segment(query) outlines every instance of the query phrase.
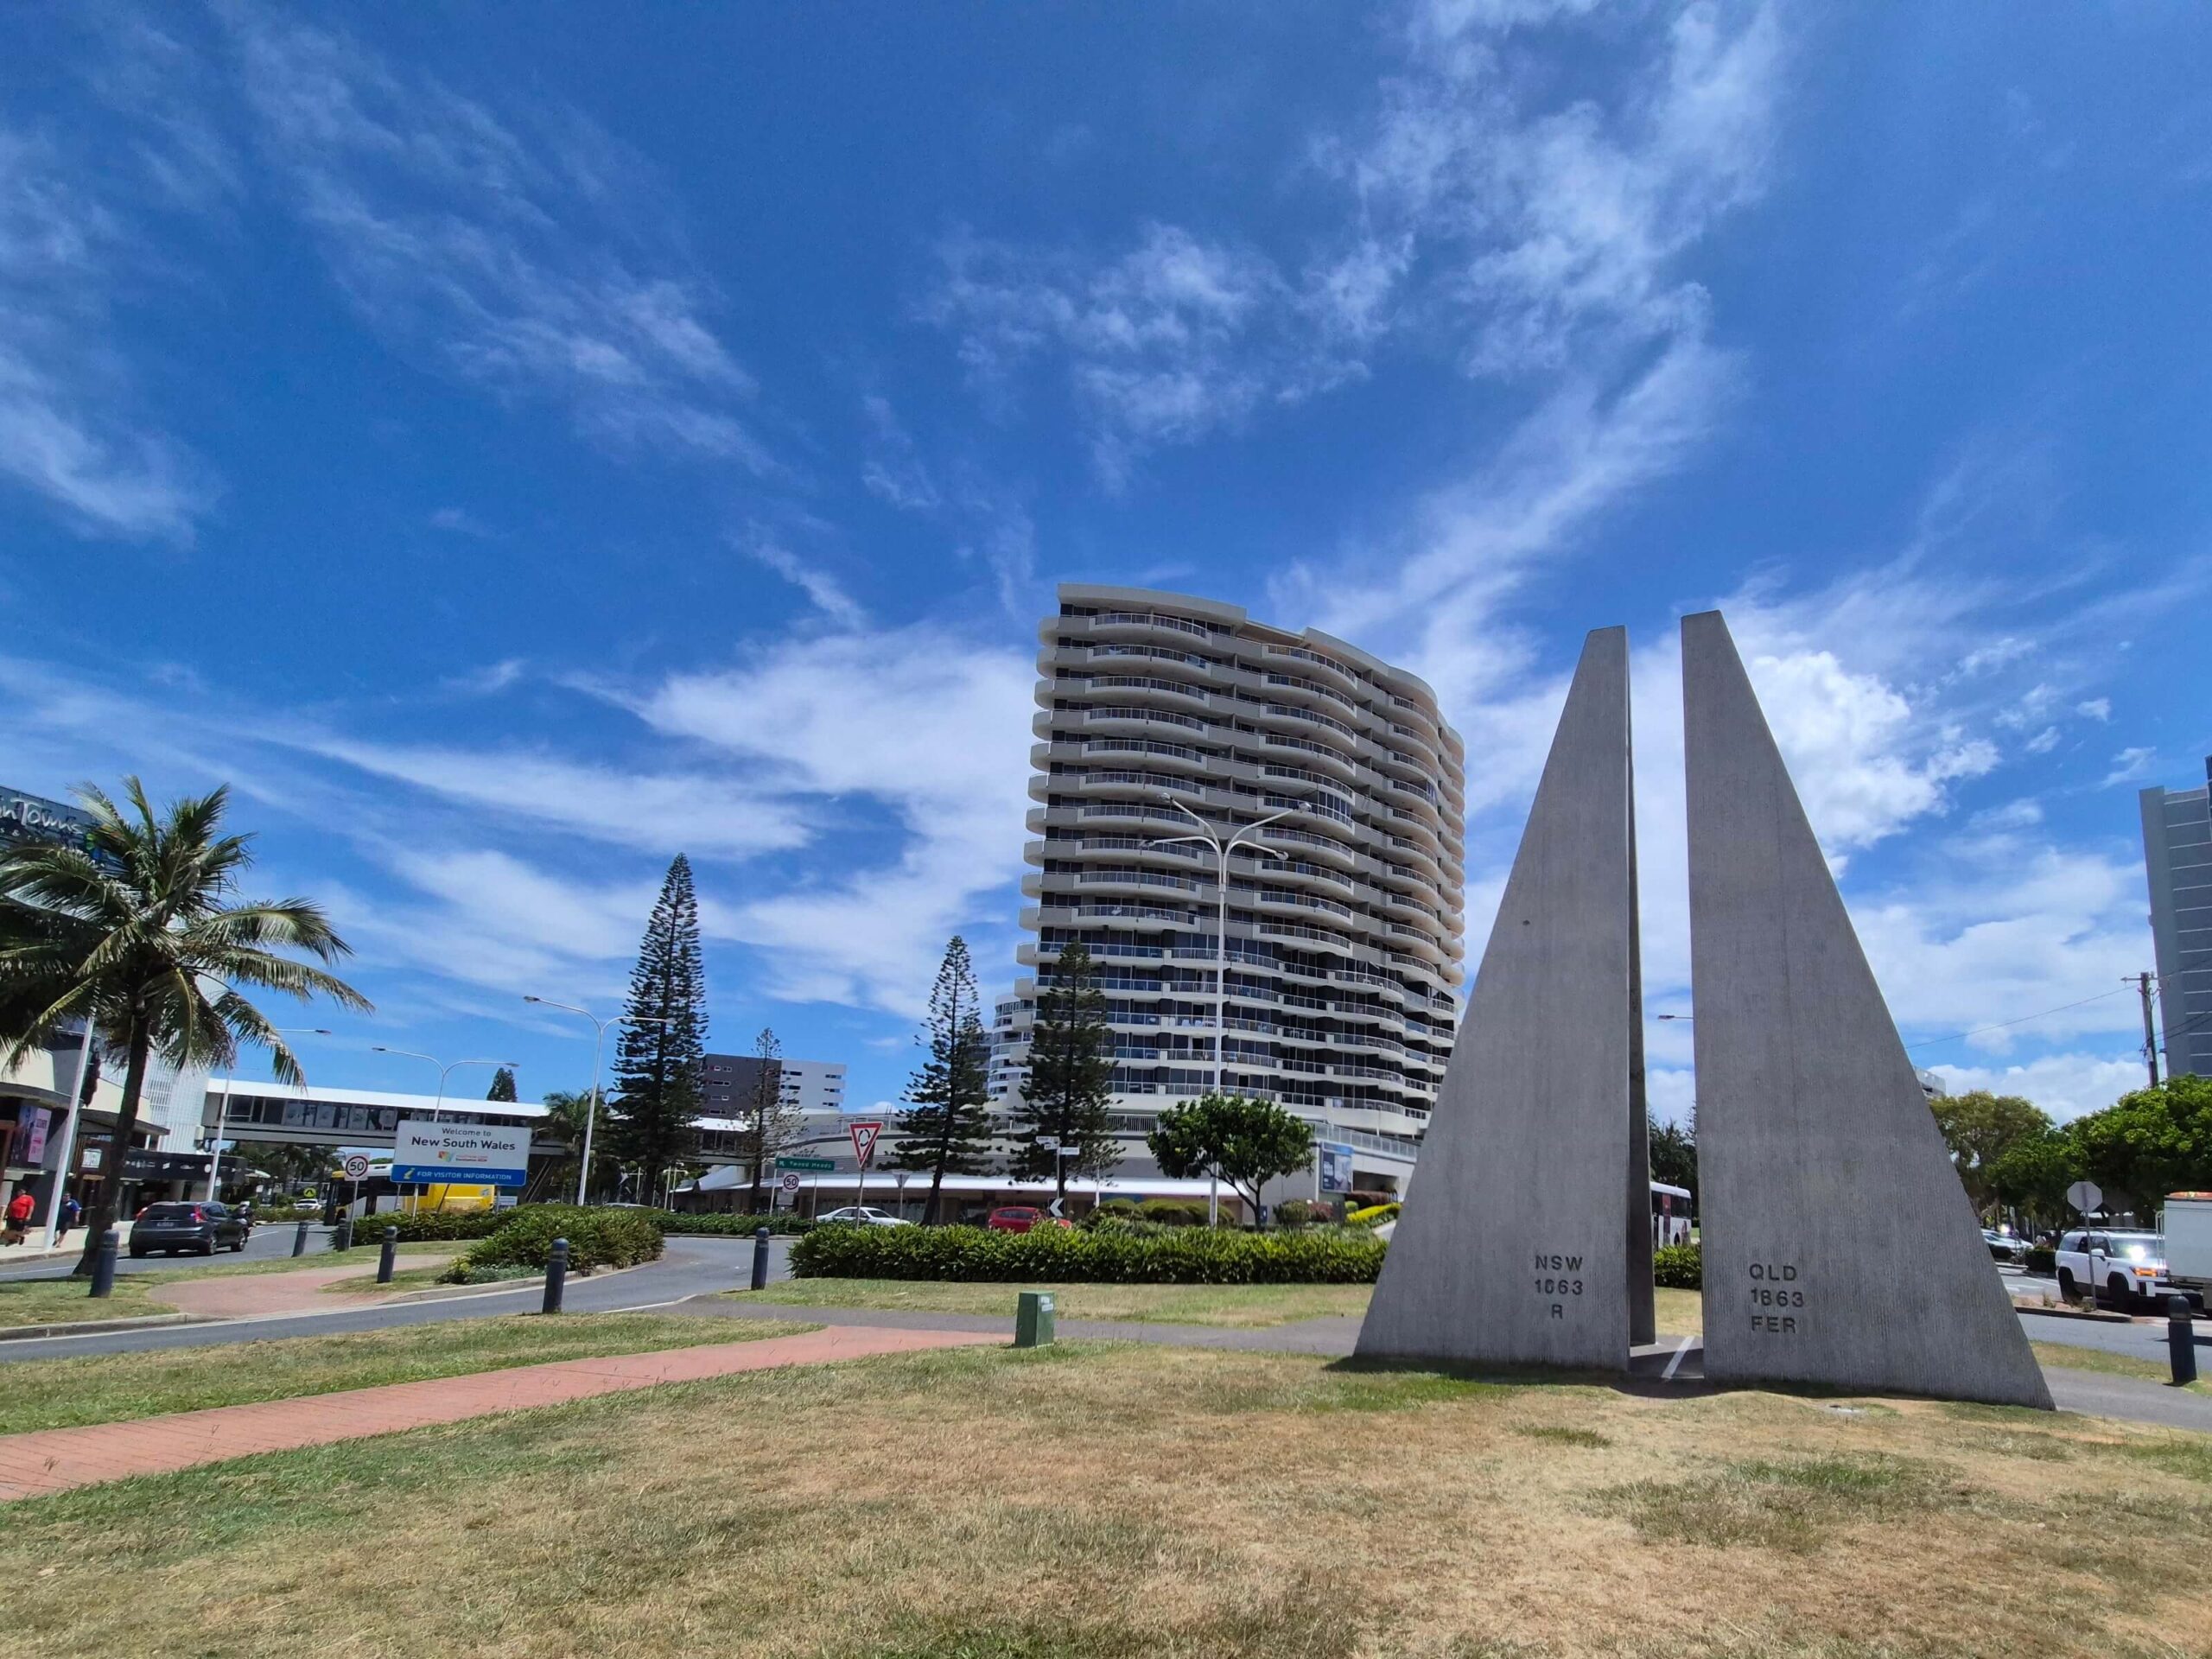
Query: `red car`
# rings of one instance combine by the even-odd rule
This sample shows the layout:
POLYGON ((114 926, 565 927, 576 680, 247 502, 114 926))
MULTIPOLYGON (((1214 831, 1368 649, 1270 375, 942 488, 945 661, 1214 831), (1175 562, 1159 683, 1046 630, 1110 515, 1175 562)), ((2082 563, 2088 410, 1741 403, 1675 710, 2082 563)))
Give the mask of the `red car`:
POLYGON ((1057 1225, 1063 1228, 1071 1227, 1072 1224, 1065 1218, 1052 1217, 1035 1206, 1017 1205, 1002 1207, 991 1211, 985 1224, 988 1230, 1025 1233, 1039 1225, 1057 1225))

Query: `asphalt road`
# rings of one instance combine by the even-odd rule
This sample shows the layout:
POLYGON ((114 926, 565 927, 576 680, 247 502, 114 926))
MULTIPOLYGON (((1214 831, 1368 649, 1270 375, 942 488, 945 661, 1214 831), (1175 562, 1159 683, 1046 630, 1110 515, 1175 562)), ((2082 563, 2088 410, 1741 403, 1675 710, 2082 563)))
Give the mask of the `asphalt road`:
MULTIPOLYGON (((117 1255, 118 1274, 162 1270, 209 1260, 217 1263, 289 1258, 291 1253, 297 1224, 286 1222, 256 1226, 243 1253, 219 1252, 211 1258, 161 1255, 133 1258, 129 1255, 127 1232, 117 1255)), ((32 1264, 0 1268, 0 1282, 68 1277, 79 1256, 74 1251, 66 1255, 46 1257, 32 1264)), ((327 1252, 329 1230, 311 1224, 306 1254, 320 1254, 327 1252)), ((82 1233, 72 1236, 71 1243, 81 1243, 82 1233)))
MULTIPOLYGON (((251 1319, 0 1342, 0 1367, 11 1361, 192 1347, 245 1340, 334 1334, 536 1311, 542 1300, 542 1282, 531 1280, 512 1290, 474 1292, 456 1297, 251 1319)), ((574 1312, 616 1312, 661 1306, 691 1297, 736 1288, 748 1283, 753 1247, 749 1238, 671 1237, 661 1261, 620 1274, 569 1279, 563 1307, 574 1312)), ((771 1280, 788 1278, 788 1240, 771 1241, 771 1280)))

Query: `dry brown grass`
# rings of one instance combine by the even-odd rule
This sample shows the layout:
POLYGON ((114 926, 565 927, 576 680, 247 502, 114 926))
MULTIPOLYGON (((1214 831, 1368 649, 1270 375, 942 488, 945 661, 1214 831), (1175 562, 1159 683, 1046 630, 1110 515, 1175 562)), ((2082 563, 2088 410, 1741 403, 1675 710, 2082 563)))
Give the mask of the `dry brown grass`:
POLYGON ((985 1349, 734 1377, 11 1506, 0 1533, 0 1580, 12 1586, 0 1653, 266 1654, 313 1630, 319 1655, 805 1655, 1013 1659, 1039 1656, 2166 1656, 2194 1651, 2212 1611, 2212 1443, 2200 1437, 2021 1412, 1737 1394, 1658 1401, 1594 1386, 1497 1386, 1425 1373, 1362 1371, 1294 1356, 1076 1344, 1027 1354, 985 1349))

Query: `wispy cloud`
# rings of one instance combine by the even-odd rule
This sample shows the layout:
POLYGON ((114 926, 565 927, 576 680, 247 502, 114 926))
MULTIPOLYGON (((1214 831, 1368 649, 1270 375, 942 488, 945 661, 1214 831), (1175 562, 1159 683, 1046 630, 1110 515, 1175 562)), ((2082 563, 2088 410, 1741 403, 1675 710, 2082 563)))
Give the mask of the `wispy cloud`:
POLYGON ((0 125, 0 476, 39 497, 73 529, 88 535, 188 543, 215 493, 205 467, 143 413, 130 381, 108 346, 119 277, 149 262, 142 228, 107 189, 99 158, 68 152, 56 140, 0 125))
POLYGON ((2133 746, 2122 749, 2112 758, 2111 769, 2102 779, 2102 785, 2107 786, 2138 781, 2149 777, 2156 760, 2156 749, 2151 747, 2133 746))
POLYGON ((225 8, 242 65, 242 83, 265 150, 321 244, 339 285, 366 321, 389 338, 501 396, 545 399, 567 410, 580 430, 611 444, 688 450, 768 473, 777 467, 740 414, 754 388, 710 322, 714 289, 692 265, 646 172, 613 141, 574 113, 501 111, 426 75, 395 67, 353 38, 239 3, 225 8))
POLYGON ((809 563, 757 524, 738 539, 738 543, 747 555, 805 594, 810 601, 830 620, 847 626, 859 626, 866 621, 864 613, 837 581, 817 564, 809 563))

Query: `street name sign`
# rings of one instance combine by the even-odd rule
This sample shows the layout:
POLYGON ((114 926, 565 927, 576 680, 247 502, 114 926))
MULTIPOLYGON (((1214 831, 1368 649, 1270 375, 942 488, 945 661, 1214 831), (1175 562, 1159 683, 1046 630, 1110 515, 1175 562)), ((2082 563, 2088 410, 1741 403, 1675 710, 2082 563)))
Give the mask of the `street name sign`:
POLYGON ((833 1159, 792 1156, 779 1156, 774 1160, 774 1169, 779 1173, 831 1173, 836 1168, 833 1159))

